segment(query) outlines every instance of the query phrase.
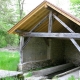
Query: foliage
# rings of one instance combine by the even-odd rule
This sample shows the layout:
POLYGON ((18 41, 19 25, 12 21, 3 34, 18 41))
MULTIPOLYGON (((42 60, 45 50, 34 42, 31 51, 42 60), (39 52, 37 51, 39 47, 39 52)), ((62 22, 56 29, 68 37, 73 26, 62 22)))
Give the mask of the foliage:
POLYGON ((17 0, 18 4, 18 8, 19 16, 21 17, 19 17, 21 20, 24 15, 23 9, 24 1, 26 0, 17 0))
POLYGON ((4 70, 14 70, 14 71, 17 70, 17 67, 19 62, 19 53, 18 52, 8 52, 8 51, 2 51, 0 52, 0 69, 4 69, 4 70), (15 65, 15 66, 14 65, 15 65), (14 66, 14 67, 13 66, 14 66))
POLYGON ((3 80, 22 80, 24 79, 19 79, 16 77, 7 77, 5 78, 0 79, 3 80))
POLYGON ((80 0, 70 0, 74 6, 75 5, 80 4, 80 0))
POLYGON ((80 80, 80 78, 76 79, 73 75, 69 77, 68 80, 80 80))
POLYGON ((58 80, 58 78, 59 77, 55 76, 51 79, 54 80, 58 80))
MULTIPOLYGON (((0 0, 0 4, 1 2, 0 7, 0 39, 1 37, 0 42, 0 47, 4 47, 8 45, 8 44, 13 45, 18 45, 19 41, 19 37, 16 35, 11 35, 7 33, 8 30, 16 24, 19 20, 23 18, 25 14, 24 13, 23 11, 21 15, 19 12, 20 10, 18 0, 17 1, 15 0, 14 1, 10 0, 0 0)), ((21 1, 23 0, 19 0, 21 1)))
POLYGON ((71 8, 72 12, 76 17, 80 18, 80 0, 70 0, 71 4, 71 8))
POLYGON ((76 77, 72 76, 67 79, 69 80, 75 80, 75 78, 76 77))
MULTIPOLYGON (((19 53, 18 52, 14 52, 4 51, 0 51, 0 69, 8 70, 15 71, 16 71, 18 66, 19 60, 19 53), (14 67, 14 65, 15 65, 15 66, 14 67)), ((0 79, 1 80, 24 80, 22 79, 18 79, 18 77, 8 77, 0 79)))
POLYGON ((32 72, 31 71, 29 72, 24 76, 27 78, 32 76, 32 72))

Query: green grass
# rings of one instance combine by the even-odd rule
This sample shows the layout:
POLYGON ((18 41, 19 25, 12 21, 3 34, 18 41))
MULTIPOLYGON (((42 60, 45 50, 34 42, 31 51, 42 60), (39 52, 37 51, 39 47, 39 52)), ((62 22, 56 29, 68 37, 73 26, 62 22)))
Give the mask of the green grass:
POLYGON ((19 53, 17 52, 10 52, 4 51, 0 51, 0 69, 9 70, 14 70, 12 71, 17 70, 17 68, 19 61, 19 53))
POLYGON ((32 76, 32 72, 28 72, 25 76, 27 78, 32 76))
POLYGON ((69 77, 68 80, 80 80, 80 78, 76 79, 73 75, 69 77))

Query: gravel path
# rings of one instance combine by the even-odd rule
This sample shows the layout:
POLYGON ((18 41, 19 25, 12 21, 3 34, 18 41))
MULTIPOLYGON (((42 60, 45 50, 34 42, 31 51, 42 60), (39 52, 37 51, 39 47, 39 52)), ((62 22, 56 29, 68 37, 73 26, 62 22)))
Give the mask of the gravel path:
POLYGON ((10 77, 11 76, 15 76, 20 74, 20 75, 24 74, 22 72, 14 71, 2 70, 0 70, 0 78, 10 77))
POLYGON ((17 47, 8 47, 4 48, 0 48, 0 51, 7 51, 12 52, 19 51, 19 48, 17 47))

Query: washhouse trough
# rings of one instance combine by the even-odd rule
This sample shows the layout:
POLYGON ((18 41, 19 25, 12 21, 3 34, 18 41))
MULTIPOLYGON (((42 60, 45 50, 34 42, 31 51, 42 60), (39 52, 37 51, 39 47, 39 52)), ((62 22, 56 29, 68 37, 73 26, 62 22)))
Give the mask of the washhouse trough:
MULTIPOLYGON (((66 12, 60 8, 52 4, 47 1, 44 1, 34 9, 20 21, 15 25, 7 32, 10 34, 18 34, 20 37, 20 57, 19 70, 26 72, 30 70, 36 70, 50 67, 54 67, 54 69, 47 71, 50 75, 50 71, 53 72, 55 70, 57 71, 59 69, 61 70, 66 68, 66 66, 70 68, 71 67, 74 65, 76 67, 80 66, 80 19, 78 19, 72 15, 66 12), (62 64, 63 66, 63 67, 61 66, 62 64)), ((45 71, 44 71, 45 73, 47 72, 45 71)))

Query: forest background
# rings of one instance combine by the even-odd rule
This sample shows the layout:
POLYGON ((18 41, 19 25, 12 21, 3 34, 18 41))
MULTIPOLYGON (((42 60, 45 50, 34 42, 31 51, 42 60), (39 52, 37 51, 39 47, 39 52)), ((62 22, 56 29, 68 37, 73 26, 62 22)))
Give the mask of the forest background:
MULTIPOLYGON (((8 34, 7 31, 12 27, 23 18, 26 14, 24 10, 25 1, 28 2, 25 0, 13 0, 15 1, 11 0, 0 0, 0 4, 1 2, 0 7, 0 48, 6 47, 9 46, 18 46, 19 44, 19 36, 18 35, 8 34)), ((70 0, 70 13, 78 18, 80 18, 80 0, 70 0)))

